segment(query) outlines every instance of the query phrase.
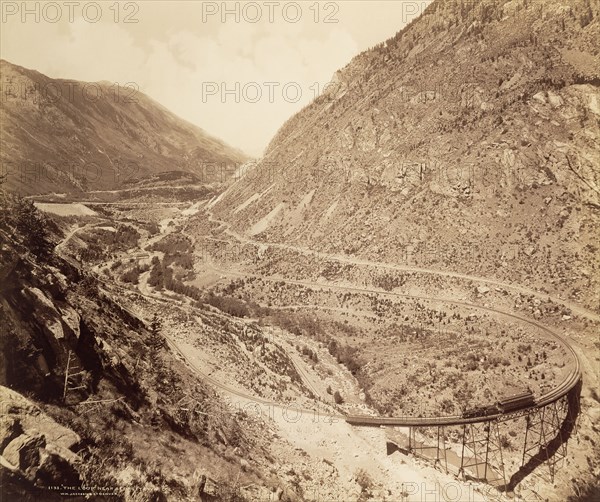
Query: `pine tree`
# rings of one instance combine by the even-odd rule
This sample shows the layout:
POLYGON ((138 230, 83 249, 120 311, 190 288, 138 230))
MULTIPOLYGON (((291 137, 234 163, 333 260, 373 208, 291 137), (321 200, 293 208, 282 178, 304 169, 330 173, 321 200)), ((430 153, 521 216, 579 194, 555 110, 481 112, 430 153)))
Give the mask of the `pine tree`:
POLYGON ((31 201, 19 197, 15 206, 15 225, 18 232, 23 236, 24 242, 34 254, 40 257, 46 257, 50 252, 52 247, 48 237, 47 225, 45 219, 39 212, 31 201))
POLYGON ((162 324, 159 318, 157 313, 154 313, 150 326, 150 330, 152 341, 154 342, 153 345, 158 347, 162 346, 162 338, 161 334, 162 328, 162 324))
POLYGON ((149 330, 150 334, 149 341, 149 350, 153 359, 156 358, 161 349, 164 347, 164 339, 161 333, 162 329, 162 323, 155 312, 151 321, 149 330))

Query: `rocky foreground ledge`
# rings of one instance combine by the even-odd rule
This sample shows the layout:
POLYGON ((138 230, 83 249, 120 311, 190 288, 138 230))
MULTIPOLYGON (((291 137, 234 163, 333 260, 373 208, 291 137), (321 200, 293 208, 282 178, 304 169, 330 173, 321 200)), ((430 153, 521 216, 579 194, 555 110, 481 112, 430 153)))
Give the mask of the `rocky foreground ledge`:
POLYGON ((81 440, 75 432, 59 424, 47 415, 37 406, 24 396, 6 387, 0 386, 0 463, 3 477, 14 476, 17 480, 31 483, 40 488, 47 489, 63 486, 80 486, 79 470, 81 466, 81 459, 76 452, 81 440))

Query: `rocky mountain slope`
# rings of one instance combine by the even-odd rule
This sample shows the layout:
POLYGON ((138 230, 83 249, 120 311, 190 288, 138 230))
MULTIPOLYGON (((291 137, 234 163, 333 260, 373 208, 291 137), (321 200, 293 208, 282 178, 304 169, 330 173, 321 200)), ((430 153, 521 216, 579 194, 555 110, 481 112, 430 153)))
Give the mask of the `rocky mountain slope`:
POLYGON ((104 82, 92 83, 50 78, 36 71, 27 69, 2 60, 0 64, 2 90, 0 160, 3 174, 8 174, 7 189, 25 194, 56 192, 77 192, 81 190, 120 188, 125 182, 166 171, 183 170, 198 175, 207 182, 220 181, 220 171, 211 164, 236 166, 246 160, 245 155, 208 134, 200 128, 181 119, 138 90, 134 83, 121 86, 104 82))
POLYGON ((0 475, 3 495, 10 500, 62 500, 66 495, 77 500, 111 498, 118 500, 216 500, 245 500, 238 487, 242 484, 264 491, 245 496, 262 498, 277 483, 265 467, 274 461, 266 452, 272 438, 270 430, 256 426, 256 417, 240 414, 206 384, 168 348, 159 320, 148 322, 124 306, 121 298, 87 272, 69 263, 51 250, 60 233, 56 225, 33 209, 31 204, 8 196, 0 201, 3 217, 0 221, 0 323, 4 328, 0 343, 0 475), (32 248, 31 241, 48 243, 32 248))
POLYGON ((282 242, 360 259, 447 270, 517 282, 544 292, 558 294, 598 311, 599 301, 599 252, 596 241, 600 206, 600 46, 600 6, 592 1, 483 0, 479 2, 435 0, 424 14, 391 39, 359 55, 336 74, 326 92, 285 124, 272 141, 262 161, 214 202, 214 214, 239 232, 265 242, 282 242))

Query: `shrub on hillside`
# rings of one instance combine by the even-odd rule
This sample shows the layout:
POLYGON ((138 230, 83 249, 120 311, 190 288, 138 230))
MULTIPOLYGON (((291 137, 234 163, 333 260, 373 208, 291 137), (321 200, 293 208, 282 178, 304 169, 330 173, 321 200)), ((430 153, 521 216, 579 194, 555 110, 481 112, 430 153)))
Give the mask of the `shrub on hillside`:
POLYGON ((374 484, 372 479, 368 473, 363 469, 358 469, 355 474, 355 478, 357 483, 361 488, 362 491, 365 492, 373 488, 374 484))
POLYGON ((242 300, 232 297, 220 297, 216 296, 211 292, 206 299, 206 302, 222 311, 234 316, 242 318, 251 316, 251 312, 247 304, 242 300))
POLYGON ((344 402, 344 400, 339 391, 335 391, 334 395, 333 395, 335 403, 338 404, 343 404, 344 402))

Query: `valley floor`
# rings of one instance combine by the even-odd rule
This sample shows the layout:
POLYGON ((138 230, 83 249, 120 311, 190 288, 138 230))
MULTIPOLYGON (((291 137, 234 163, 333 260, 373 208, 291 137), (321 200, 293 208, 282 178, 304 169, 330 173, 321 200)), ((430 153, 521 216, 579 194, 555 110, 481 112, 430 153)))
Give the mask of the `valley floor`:
MULTIPOLYGON (((595 392, 599 383, 597 368, 600 347, 593 343, 592 333, 598 326, 600 316, 583 308, 520 286, 461 274, 395 266, 338 256, 320 256, 298 247, 260 242, 234 232, 213 217, 203 201, 186 207, 146 205, 103 206, 104 215, 73 225, 55 251, 72 261, 89 247, 89 231, 122 224, 135 226, 141 237, 135 247, 95 259, 93 269, 108 291, 137 316, 148 322, 156 312, 162 315, 164 333, 172 350, 194 370, 199 378, 215 386, 233 407, 252 415, 281 439, 271 444, 271 453, 276 460, 271 471, 303 494, 305 500, 431 500, 501 500, 501 494, 485 484, 463 481, 434 468, 430 463, 397 451, 389 455, 385 449, 389 438, 385 429, 354 428, 342 420, 343 413, 378 413, 372 405, 366 403, 364 389, 351 372, 331 355, 322 339, 296 335, 260 319, 238 317, 235 322, 244 335, 235 334, 225 343, 213 343, 204 328, 208 320, 191 297, 151 285, 153 264, 169 255, 157 245, 168 236, 183 236, 192 242, 193 274, 173 263, 187 285, 218 292, 225 290, 234 282, 261 280, 255 301, 264 308, 296 311, 311 316, 326 311, 340 322, 363 325, 377 322, 381 316, 371 308, 353 304, 340 307, 333 301, 321 299, 354 292, 383 299, 395 293, 372 287, 366 279, 372 269, 414 273, 449 280, 453 287, 445 289, 439 301, 471 301, 473 285, 496 289, 479 300, 487 307, 527 316, 513 303, 513 297, 527 293, 572 310, 572 317, 551 327, 569 338, 582 362, 584 375, 583 405, 580 427, 564 467, 551 483, 543 466, 526 479, 515 490, 523 500, 563 500, 573 492, 571 478, 582 480, 587 469, 599 475, 599 458, 593 451, 594 438, 598 437, 595 421, 600 415, 600 403, 595 392), (245 256, 223 258, 206 254, 205 239, 236 245, 252 245, 262 254, 270 247, 284 254, 291 251, 290 259, 299 254, 351 266, 358 280, 342 277, 332 281, 294 271, 291 263, 276 262, 270 277, 260 259, 251 266, 245 256), (250 329, 267 335, 269 343, 287 355, 288 370, 279 374, 280 368, 266 364, 245 337, 250 329), (325 293, 314 302, 299 292, 292 301, 277 289, 283 283, 325 293), (118 274, 134 266, 141 269, 133 283, 122 282, 118 274), (344 403, 336 403, 330 388, 341 389, 344 403), (156 225, 155 233, 148 232, 141 222, 156 225), (200 236, 198 227, 208 227, 212 230, 200 236), (289 267, 290 273, 281 273, 279 268, 289 267)), ((425 300, 436 286, 414 279, 406 293, 425 300)), ((238 291, 243 299, 256 292, 244 285, 238 291)), ((508 464, 521 455, 517 448, 507 453, 508 464)), ((210 319, 225 315, 219 308, 213 308, 210 319)), ((424 397, 427 389, 413 390, 424 397)))

